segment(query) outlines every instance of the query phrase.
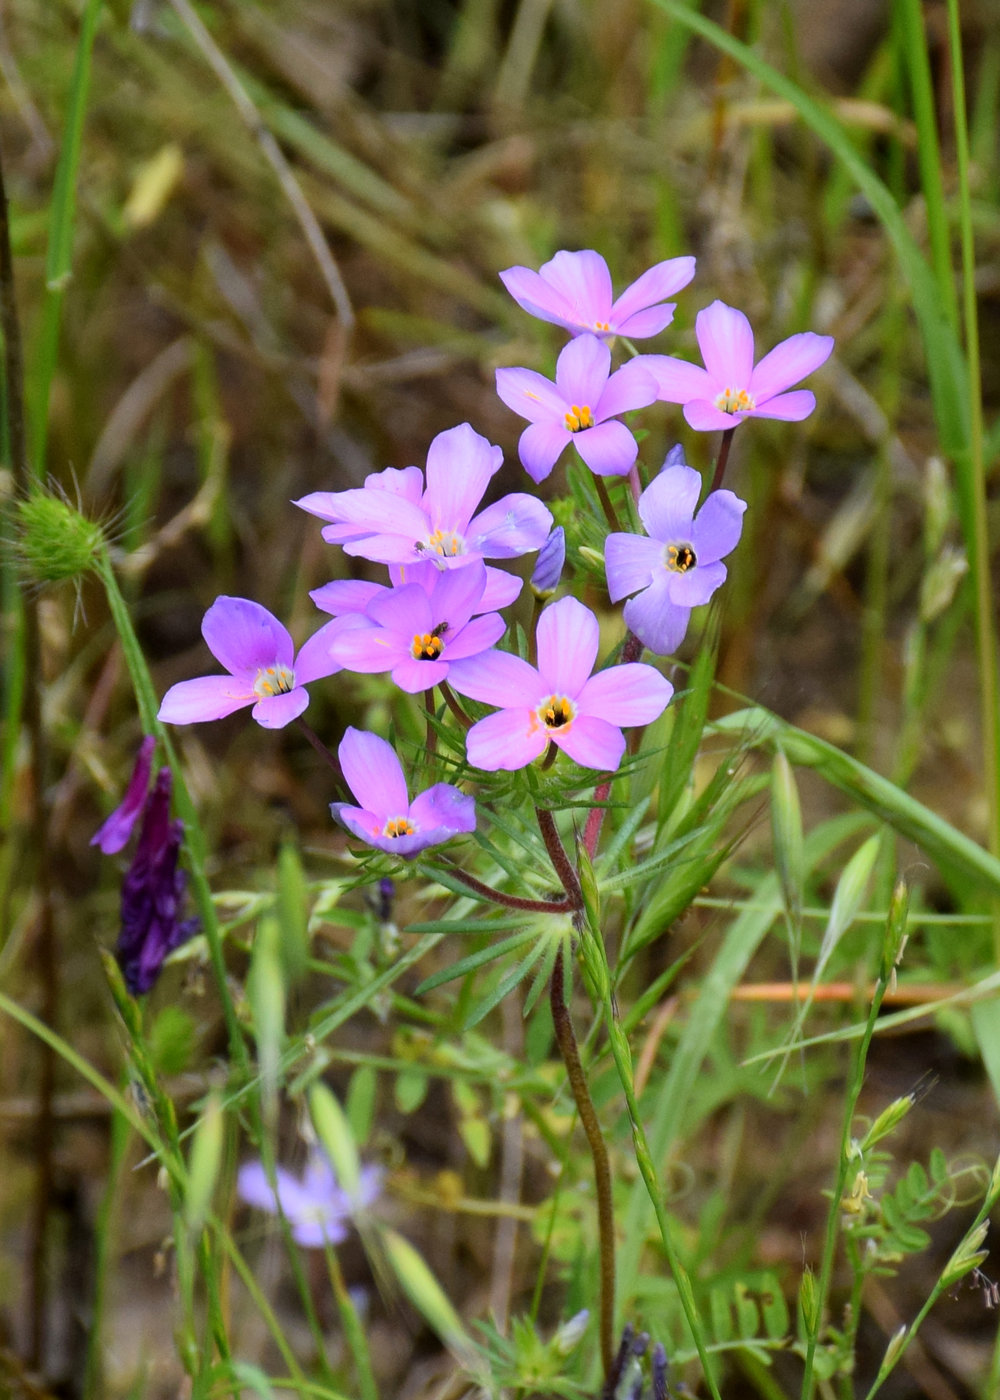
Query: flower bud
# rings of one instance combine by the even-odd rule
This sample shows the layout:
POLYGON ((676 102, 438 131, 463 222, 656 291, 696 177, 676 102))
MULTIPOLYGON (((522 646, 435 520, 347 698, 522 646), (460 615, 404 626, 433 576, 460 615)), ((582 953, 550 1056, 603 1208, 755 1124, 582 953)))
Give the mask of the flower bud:
POLYGON ((660 471, 676 466, 687 466, 684 448, 682 444, 677 443, 667 453, 660 471))
POLYGON ((531 577, 530 586, 536 598, 542 601, 548 601, 555 593, 558 587, 565 560, 565 533, 562 526, 555 526, 539 551, 534 571, 531 577))

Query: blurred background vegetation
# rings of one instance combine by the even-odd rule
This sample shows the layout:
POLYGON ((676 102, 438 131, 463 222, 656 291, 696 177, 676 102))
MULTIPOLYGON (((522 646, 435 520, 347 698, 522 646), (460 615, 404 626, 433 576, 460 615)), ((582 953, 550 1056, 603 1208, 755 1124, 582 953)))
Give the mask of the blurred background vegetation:
MULTIPOLYGON (((10 0, 0 8, 0 125, 23 329, 32 466, 109 525, 132 610, 159 688, 203 670, 200 617, 220 592, 252 597, 286 619, 300 641, 317 621, 306 593, 346 566, 290 501, 310 491, 359 485, 368 471, 422 462, 432 435, 465 419, 506 451, 498 490, 526 489, 515 448, 521 426, 494 395, 493 369, 522 363, 551 373, 562 333, 526 318, 504 294, 496 273, 515 263, 537 266, 560 248, 598 248, 620 289, 657 260, 693 252, 699 269, 658 349, 694 358, 694 314, 716 297, 746 310, 762 350, 802 328, 835 335, 835 358, 815 381, 819 409, 801 428, 760 421, 736 436, 730 482, 752 502, 722 616, 719 679, 893 777, 975 840, 987 841, 980 704, 958 507, 935 420, 910 289, 873 207, 792 106, 663 6, 638 0, 178 0, 10 0), (69 133, 80 141, 74 205, 60 205, 54 176, 69 133), (53 280, 52 238, 64 232, 72 271, 53 280)), ((703 10, 835 113, 858 156, 887 184, 915 241, 936 259, 928 192, 940 181, 946 260, 957 247, 956 162, 944 5, 896 0, 730 0, 703 10)), ((38 594, 48 755, 48 894, 57 915, 60 1030, 115 1079, 120 1054, 94 945, 115 935, 117 878, 87 842, 124 780, 139 736, 133 699, 101 593, 89 583, 38 594)), ((267 880, 279 844, 293 829, 324 860, 343 845, 328 823, 328 774, 298 734, 268 735, 240 716, 178 736, 213 855, 212 885, 237 891, 267 880)), ((992 536, 1000 397, 1000 11, 985 0, 962 6, 992 536)), ((45 1370, 73 1395, 75 1277, 85 1277, 109 1146, 102 1105, 60 1070, 48 1202, 53 1321, 45 1370)), ((20 1292, 32 1250, 38 1046, 5 1024, 0 1069, 0 1344, 25 1354, 20 1292)), ((149 1209, 122 1222, 114 1330, 120 1349, 111 1394, 146 1367, 147 1395, 178 1393, 154 1260, 163 1225, 150 1188, 130 1187, 149 1209)), ((951 1151, 988 1150, 979 1130, 996 1108, 959 1014, 884 1055, 885 1084, 903 1093, 929 1068, 941 1076, 929 1131, 951 1151)), ((7 990, 36 1008, 45 996, 37 946, 38 868, 24 815, 32 798, 22 748, 6 734, 3 979, 7 990)), ((489 1194, 490 1159, 469 1167, 468 1123, 482 1109, 441 1096, 417 1117, 397 1091, 385 1131, 433 1185, 489 1194)), ((907 1395, 966 1396, 990 1345, 979 1303, 945 1326, 907 1395)), ((786 1140, 807 1158, 783 1180, 783 1224, 759 1243, 772 1260, 792 1258, 811 1217, 823 1108, 816 1106, 786 1140)), ((426 1250, 455 1298, 476 1271, 488 1230, 440 1210, 424 1228, 426 1250)), ((355 678, 314 694, 309 719, 334 742, 345 722, 379 724, 389 693, 382 681, 355 678)), ((187 1008, 176 1069, 207 1065, 224 1044, 178 972, 158 995, 187 1008)), ((924 979, 958 977, 990 957, 988 932, 928 935, 924 979)), ((644 417, 643 461, 655 467, 680 431, 693 466, 708 468, 712 446, 661 404, 644 417)), ((435 1351, 385 1329, 400 1397, 433 1394, 435 1351)), ((719 1119, 690 1168, 732 1182, 735 1121, 719 1119)), ((760 1106, 739 1171, 767 1180, 770 1110, 760 1106)), ((807 826, 839 809, 828 788, 803 779, 807 826)), ((680 935, 689 949, 713 926, 712 909, 691 915, 680 935)), ((928 906, 959 908, 956 893, 929 876, 928 906)), ((8 647, 17 577, 4 555, 8 647)), ((742 858, 764 859, 751 832, 742 858)), ((777 975, 779 955, 753 969, 777 975)))

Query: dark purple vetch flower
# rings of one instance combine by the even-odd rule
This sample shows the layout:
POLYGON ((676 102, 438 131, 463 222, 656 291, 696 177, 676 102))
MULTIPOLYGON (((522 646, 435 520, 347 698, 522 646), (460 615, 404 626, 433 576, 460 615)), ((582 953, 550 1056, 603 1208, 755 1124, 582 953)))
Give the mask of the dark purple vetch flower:
POLYGON ((605 342, 592 334, 581 334, 569 343, 558 356, 555 383, 527 368, 503 368, 496 371, 497 394, 508 406, 531 423, 519 438, 519 459, 536 483, 548 476, 564 448, 571 442, 590 469, 599 475, 626 475, 637 458, 638 446, 632 433, 615 415, 650 404, 657 398, 657 383, 644 367, 646 357, 635 358, 611 374, 611 353, 605 342))
POLYGON ((672 321, 675 304, 661 304, 691 281, 695 271, 694 257, 681 257, 658 263, 639 278, 614 303, 611 278, 605 259, 592 249, 577 252, 560 251, 536 272, 518 265, 500 273, 501 281, 520 306, 530 314, 561 326, 576 335, 587 332, 603 336, 623 335, 635 339, 655 335, 672 321))
POLYGON ((248 599, 220 596, 203 618, 202 632, 210 651, 230 674, 202 677, 177 683, 166 693, 157 717, 163 722, 181 724, 218 719, 248 705, 253 705, 252 717, 265 728, 282 728, 306 710, 310 698, 304 687, 309 682, 333 674, 342 668, 330 657, 329 640, 352 623, 344 619, 327 624, 307 641, 296 656, 290 632, 266 609, 248 599))
POLYGON ((110 855, 118 852, 127 844, 135 824, 146 803, 156 741, 153 736, 145 736, 138 753, 125 797, 122 802, 109 816, 89 841, 91 845, 98 845, 104 853, 110 855))
POLYGON ((328 542, 342 544, 347 553, 387 564, 412 564, 431 559, 440 569, 462 567, 477 558, 513 558, 540 548, 553 521, 548 509, 532 495, 513 493, 475 514, 490 482, 502 465, 502 452, 465 423, 437 435, 428 448, 426 482, 418 468, 390 469, 367 477, 364 487, 338 492, 313 492, 295 504, 330 523, 321 532, 328 542))
MULTIPOLYGON (((353 613, 364 613, 375 599, 390 595, 393 590, 408 584, 419 584, 430 594, 442 571, 432 562, 428 560, 417 564, 389 566, 391 586, 360 580, 335 580, 311 591, 309 596, 319 608, 335 617, 353 613)), ((523 585, 521 579, 502 570, 487 565, 485 588, 474 609, 473 615, 496 611, 509 605, 519 596, 523 585)))
POLYGON ((702 483, 698 472, 675 459, 653 479, 638 500, 638 512, 650 538, 617 532, 606 537, 604 554, 609 594, 614 603, 630 594, 637 594, 625 604, 624 621, 644 645, 658 655, 674 653, 685 635, 692 608, 707 602, 728 574, 720 559, 732 551, 740 539, 745 502, 726 489, 711 492, 695 516, 702 483))
POLYGON ((494 651, 453 666, 449 684, 461 694, 501 708, 472 726, 466 737, 468 762, 487 771, 520 769, 541 755, 552 741, 583 767, 613 771, 619 764, 626 743, 620 727, 649 723, 662 713, 674 692, 670 683, 651 666, 638 663, 621 664, 591 675, 598 651, 599 629, 595 615, 574 597, 566 597, 542 611, 537 628, 538 669, 513 654, 494 651))
POLYGON ((557 526, 552 531, 539 552, 535 567, 530 580, 530 587, 535 597, 541 601, 546 601, 553 597, 559 585, 565 561, 566 548, 565 543, 565 532, 563 526, 557 526))
POLYGON ((282 1213, 288 1220, 293 1238, 304 1248, 321 1248, 342 1242, 347 1237, 347 1226, 352 1217, 373 1204, 381 1191, 382 1173, 378 1167, 367 1165, 360 1169, 357 1193, 353 1197, 340 1187, 332 1166, 324 1154, 316 1150, 309 1159, 301 1179, 279 1166, 275 1171, 276 1190, 272 1187, 261 1162, 248 1162, 240 1168, 237 1179, 237 1192, 246 1203, 273 1214, 282 1213))
POLYGON ((170 819, 171 775, 169 768, 163 767, 146 802, 139 838, 132 861, 123 879, 121 899, 121 925, 116 954, 127 988, 132 995, 141 995, 151 989, 167 955, 197 933, 201 925, 198 917, 181 919, 187 879, 185 872, 177 867, 183 835, 183 822, 170 819))
POLYGON ((407 693, 418 693, 446 681, 452 662, 479 654, 495 644, 505 632, 505 621, 496 613, 474 616, 486 585, 486 569, 482 561, 474 561, 464 569, 436 572, 430 590, 418 583, 403 585, 372 599, 355 627, 343 630, 331 643, 331 656, 346 669, 362 673, 391 672, 393 682, 407 693))
POLYGON ((331 804, 331 812, 338 821, 367 844, 403 858, 411 858, 424 848, 476 830, 475 800, 449 784, 437 783, 410 802, 402 767, 391 745, 376 735, 348 727, 337 751, 346 783, 360 806, 337 802, 331 804))
POLYGON ((643 356, 643 360, 658 382, 660 400, 684 405, 684 418, 695 430, 728 430, 747 417, 757 416, 793 421, 805 419, 815 408, 815 396, 808 390, 786 391, 824 363, 833 350, 834 338, 809 332, 796 334, 775 346, 755 367, 754 362, 754 335, 745 314, 717 300, 696 317, 696 335, 706 368, 668 356, 643 356))

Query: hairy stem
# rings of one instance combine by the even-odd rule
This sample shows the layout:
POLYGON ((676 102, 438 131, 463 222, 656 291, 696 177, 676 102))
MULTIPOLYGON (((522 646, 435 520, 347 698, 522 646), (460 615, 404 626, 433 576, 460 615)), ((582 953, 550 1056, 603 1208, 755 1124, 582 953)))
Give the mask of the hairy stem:
POLYGON ((565 973, 563 949, 559 949, 554 965, 550 986, 550 1003, 555 1034, 579 1116, 587 1138, 593 1162, 597 1203, 600 1259, 600 1342, 603 1368, 606 1376, 610 1374, 614 1361, 615 1240, 610 1167, 607 1149, 589 1090, 565 994, 565 973))
POLYGON ((568 912, 571 907, 569 899, 545 900, 516 896, 497 890, 457 867, 449 864, 446 867, 450 875, 459 880, 471 890, 494 902, 509 908, 532 912, 551 913, 568 912))
POLYGON ((574 911, 581 911, 584 905, 583 894, 578 875, 567 855, 557 831, 552 813, 544 809, 536 808, 536 815, 541 834, 551 861, 568 896, 568 907, 574 911))

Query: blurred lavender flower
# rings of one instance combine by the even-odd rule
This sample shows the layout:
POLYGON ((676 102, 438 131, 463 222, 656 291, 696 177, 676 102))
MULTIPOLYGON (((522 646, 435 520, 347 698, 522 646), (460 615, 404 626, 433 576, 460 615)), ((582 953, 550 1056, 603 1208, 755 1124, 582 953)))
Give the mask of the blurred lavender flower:
POLYGON ((556 526, 551 532, 539 552, 535 567, 530 580, 530 586, 533 593, 540 601, 548 601, 557 590, 565 561, 565 534, 563 526, 556 526))
POLYGON ((381 1192, 382 1174, 380 1168, 370 1165, 360 1168, 357 1195, 350 1195, 340 1187, 332 1166, 324 1154, 317 1151, 309 1159, 301 1179, 279 1166, 275 1172, 276 1191, 270 1184, 261 1162, 248 1162, 240 1168, 237 1180, 237 1192, 246 1203, 273 1214, 282 1213, 288 1220, 293 1238, 304 1248, 318 1248, 339 1243, 347 1237, 347 1226, 352 1217, 373 1204, 381 1192))
MULTIPOLYGON (((156 981, 166 956, 197 933, 201 924, 197 917, 181 919, 187 878, 178 865, 184 823, 170 819, 171 772, 164 766, 145 802, 139 838, 132 861, 123 879, 121 898, 121 927, 115 954, 129 992, 135 996, 147 993, 156 981)), ((100 837, 116 816, 119 825, 112 827, 112 842, 119 840, 124 824, 121 814, 136 805, 138 791, 137 776, 144 767, 147 780, 153 740, 145 741, 125 801, 98 833, 100 837)), ((128 838, 129 831, 113 849, 118 850, 128 838)))

